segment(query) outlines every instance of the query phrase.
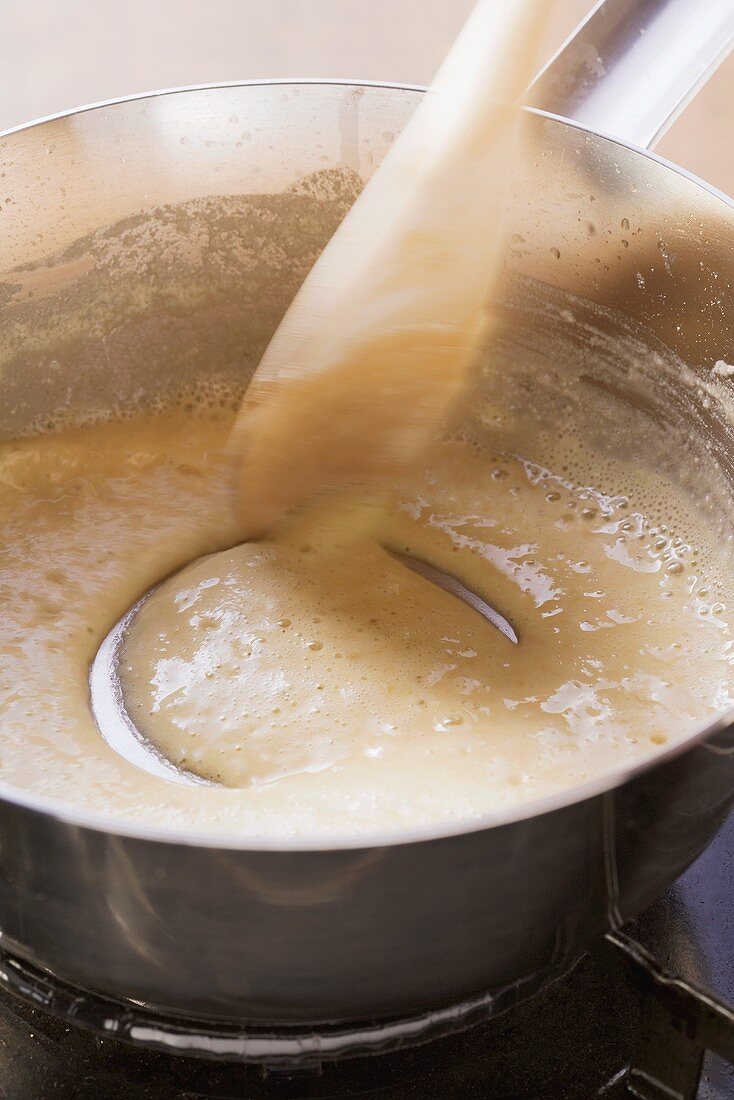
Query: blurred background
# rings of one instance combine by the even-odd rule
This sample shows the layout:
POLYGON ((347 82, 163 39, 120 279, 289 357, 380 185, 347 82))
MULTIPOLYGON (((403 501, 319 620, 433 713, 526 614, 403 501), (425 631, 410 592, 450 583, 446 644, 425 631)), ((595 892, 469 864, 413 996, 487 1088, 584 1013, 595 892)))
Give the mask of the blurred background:
MULTIPOLYGON (((160 88, 189 84, 280 76, 345 77, 428 84, 474 0, 123 0, 0 0, 0 130, 89 102, 160 88)), ((657 150, 730 193, 734 193, 734 144, 729 140, 734 94, 734 54, 664 139, 657 150)), ((591 0, 556 0, 548 36, 548 51, 555 49, 591 6, 591 0)))

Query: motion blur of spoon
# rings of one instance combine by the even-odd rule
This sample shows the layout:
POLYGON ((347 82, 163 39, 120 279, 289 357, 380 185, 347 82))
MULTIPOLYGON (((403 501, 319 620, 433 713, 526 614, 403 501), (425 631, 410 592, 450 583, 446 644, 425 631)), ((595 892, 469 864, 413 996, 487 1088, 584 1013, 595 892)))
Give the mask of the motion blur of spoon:
POLYGON ((289 514, 332 492, 380 493, 414 460, 440 427, 460 390, 487 329, 487 306, 501 251, 505 197, 522 139, 522 113, 513 107, 531 80, 550 0, 480 0, 439 72, 434 85, 313 268, 273 338, 253 378, 229 444, 237 474, 238 502, 247 538, 272 534, 289 514))
MULTIPOLYGON (((256 373, 232 435, 231 450, 238 469, 239 501, 247 538, 272 534, 288 514, 333 491, 384 491, 430 440, 457 396, 486 327, 486 305, 500 254, 504 198, 521 138, 521 115, 512 105, 530 82, 548 0, 480 0, 443 66, 434 87, 318 261, 276 333, 256 373)), ((99 727, 110 746, 135 765, 178 782, 199 784, 208 780, 174 765, 142 737, 125 705, 118 664, 123 639, 150 592, 121 618, 100 647, 90 672, 91 705, 99 727)), ((393 554, 403 565, 472 607, 514 644, 519 640, 510 622, 453 576, 405 554, 393 554)))

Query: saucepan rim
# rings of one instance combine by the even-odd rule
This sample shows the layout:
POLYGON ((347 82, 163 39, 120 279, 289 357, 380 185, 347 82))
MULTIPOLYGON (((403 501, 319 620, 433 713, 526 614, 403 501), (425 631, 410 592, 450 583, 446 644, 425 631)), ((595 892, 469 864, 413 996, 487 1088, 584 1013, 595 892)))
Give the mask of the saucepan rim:
MULTIPOLYGON (((438 824, 353 835, 348 834, 298 837, 260 837, 231 832, 199 832, 182 828, 151 825, 78 810, 61 800, 44 798, 0 780, 0 801, 53 818, 63 824, 116 836, 162 844, 233 850, 294 853, 300 851, 357 850, 397 846, 447 839, 525 821, 567 808, 611 791, 683 754, 734 725, 733 708, 678 741, 633 764, 623 763, 599 777, 541 798, 492 811, 477 817, 451 820, 438 824)), ((96 102, 42 117, 0 132, 1 140, 62 119, 122 104, 172 95, 245 87, 322 85, 359 88, 366 87, 400 91, 425 92, 425 86, 404 83, 338 78, 296 78, 282 77, 189 85, 138 93, 96 102)), ((649 159, 689 181, 734 210, 734 199, 685 169, 649 150, 538 108, 526 108, 530 113, 578 131, 589 134, 649 159)))

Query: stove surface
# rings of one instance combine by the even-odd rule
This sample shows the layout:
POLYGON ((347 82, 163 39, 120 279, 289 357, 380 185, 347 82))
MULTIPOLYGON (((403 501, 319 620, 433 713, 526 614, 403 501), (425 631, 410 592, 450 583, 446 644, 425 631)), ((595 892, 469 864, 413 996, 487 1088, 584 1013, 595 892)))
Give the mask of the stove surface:
MULTIPOLYGON (((422 1047, 332 1063, 297 1072, 212 1062, 134 1048, 113 1039, 100 1038, 33 1007, 4 991, 0 993, 0 1099, 5 1100, 57 1100, 61 1098, 146 1100, 209 1097, 225 1100, 368 1097, 434 1100, 590 1100, 594 1097, 665 1096, 663 1092, 630 1092, 624 1074, 649 1023, 643 998, 605 966, 588 956, 570 973, 512 1011, 422 1047)), ((731 901, 734 878, 734 814, 712 844, 666 896, 625 930, 652 953, 660 964, 696 986, 705 987, 729 1004, 734 1004, 734 911, 731 901)), ((685 1100, 733 1100, 734 1069, 712 1054, 706 1054, 698 1086, 692 1084, 685 1100)), ((663 1036, 654 1038, 654 1056, 664 1061, 688 1056, 683 1039, 666 1025, 663 1036)))

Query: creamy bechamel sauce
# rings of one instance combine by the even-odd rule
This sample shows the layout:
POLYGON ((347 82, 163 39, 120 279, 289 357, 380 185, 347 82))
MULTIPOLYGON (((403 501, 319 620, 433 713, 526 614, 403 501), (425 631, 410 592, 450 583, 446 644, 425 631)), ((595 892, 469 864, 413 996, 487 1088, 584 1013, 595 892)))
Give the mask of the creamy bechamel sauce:
POLYGON ((646 517, 636 503, 640 474, 604 460, 605 482, 629 487, 628 497, 571 485, 565 475, 455 439, 435 444, 420 471, 400 484, 374 539, 354 536, 343 546, 301 529, 276 542, 243 544, 233 513, 224 448, 232 415, 203 408, 198 412, 172 411, 4 444, 0 456, 0 499, 4 536, 0 567, 0 778, 25 789, 118 819, 256 836, 356 834, 465 819, 566 788, 654 753, 732 704, 732 639, 726 604, 727 567, 724 553, 682 491, 662 481, 656 485, 657 515, 646 517), (132 625, 120 657, 126 703, 139 728, 171 762, 216 781, 212 786, 184 786, 147 773, 120 757, 101 737, 89 707, 89 665, 108 630, 143 593, 160 584, 132 625), (467 605, 413 573, 387 552, 392 546, 451 572, 501 611, 520 634, 516 647, 467 605))

